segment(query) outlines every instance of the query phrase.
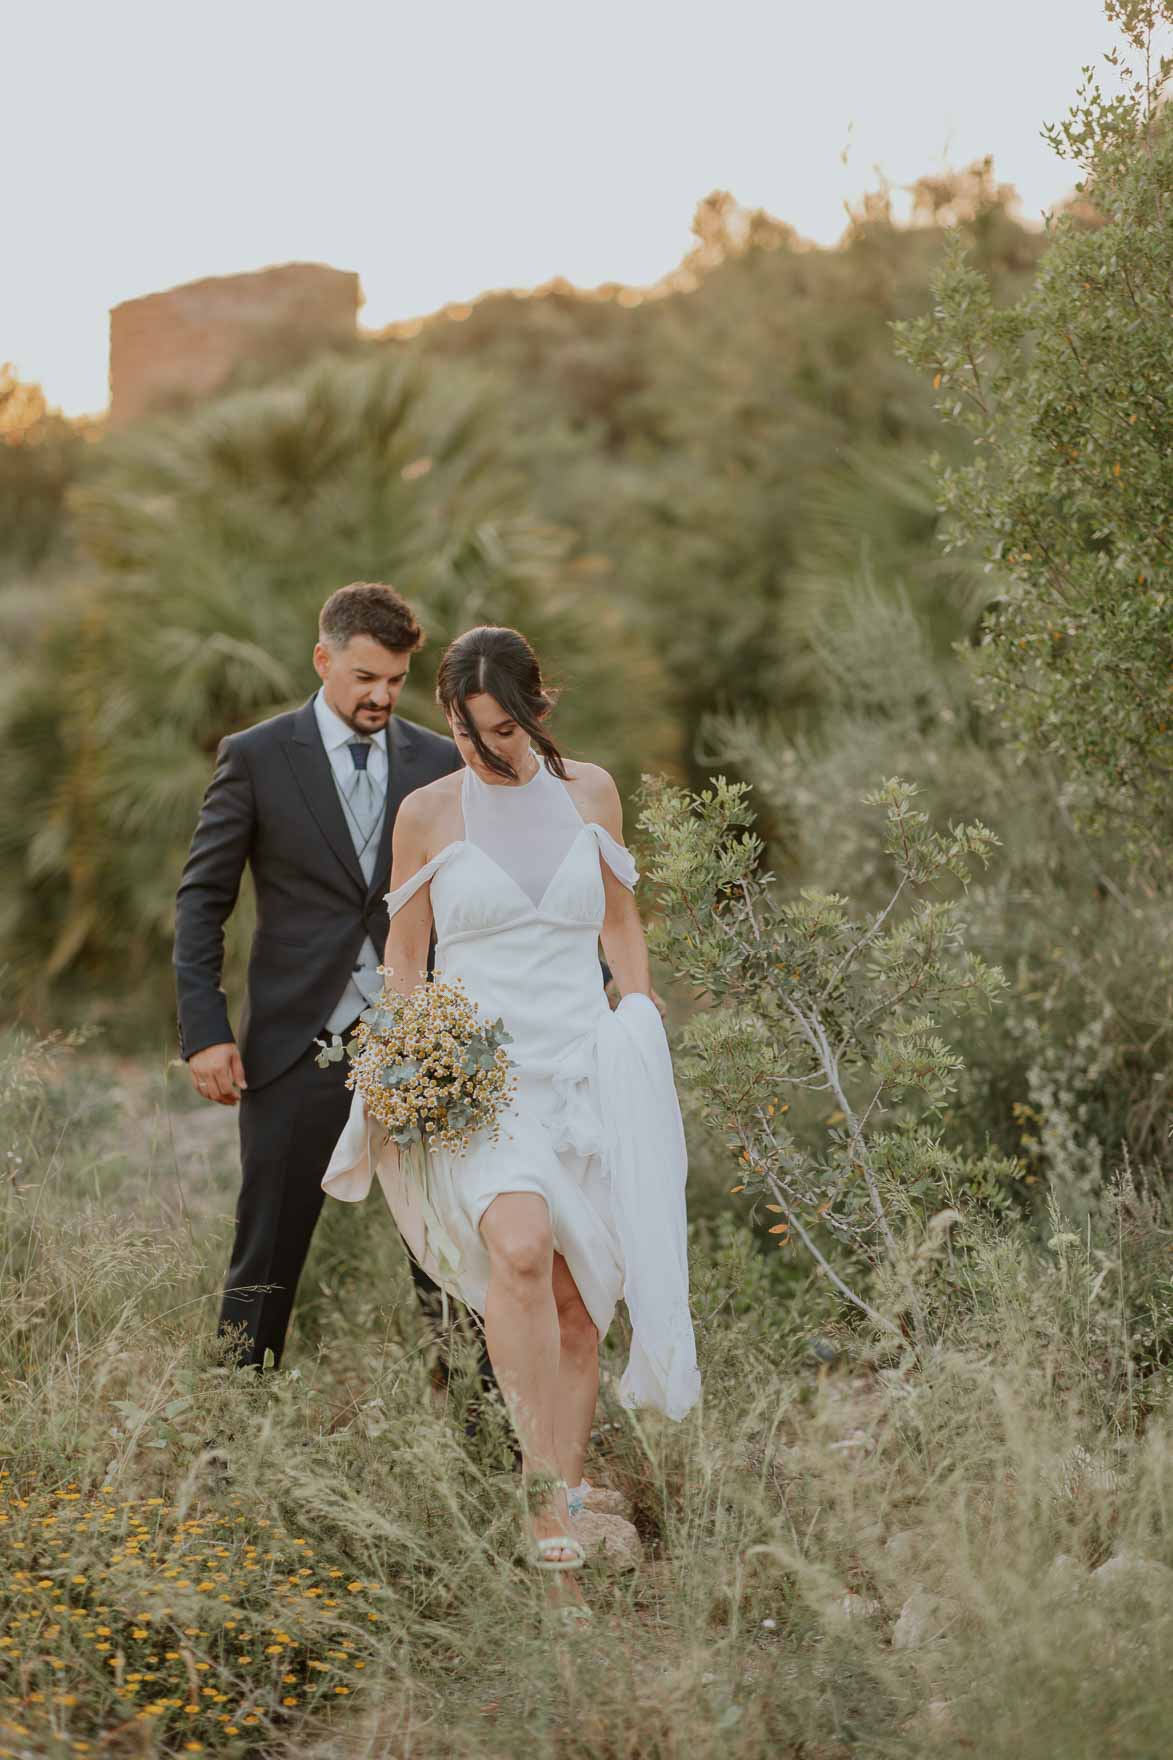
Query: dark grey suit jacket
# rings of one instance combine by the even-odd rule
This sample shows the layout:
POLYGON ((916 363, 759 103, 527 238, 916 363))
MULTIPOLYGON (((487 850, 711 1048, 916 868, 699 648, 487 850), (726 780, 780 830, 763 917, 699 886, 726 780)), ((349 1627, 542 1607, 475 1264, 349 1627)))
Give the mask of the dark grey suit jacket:
POLYGON ((411 791, 463 766, 453 741, 393 714, 388 722, 389 768, 386 817, 372 881, 368 887, 353 847, 310 697, 302 707, 222 739, 178 890, 174 950, 181 1054, 185 1059, 209 1045, 233 1040, 226 997, 221 985, 225 922, 233 910, 246 864, 252 868, 258 916, 248 964, 246 995, 240 1019, 240 1045, 247 1083, 254 1090, 280 1075, 306 1051, 344 990, 367 934, 381 955, 389 927, 383 896, 388 889, 393 825, 400 802, 411 791))

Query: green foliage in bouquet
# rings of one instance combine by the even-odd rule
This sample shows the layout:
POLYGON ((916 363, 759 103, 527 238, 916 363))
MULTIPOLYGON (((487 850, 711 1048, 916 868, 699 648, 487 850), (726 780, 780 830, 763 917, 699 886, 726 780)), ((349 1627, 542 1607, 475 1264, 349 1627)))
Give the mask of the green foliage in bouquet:
POLYGON ((964 891, 974 861, 986 864, 997 839, 982 823, 956 824, 939 833, 916 805, 916 785, 890 778, 866 800, 886 813, 884 856, 893 880, 886 903, 873 915, 853 911, 846 897, 810 887, 779 897, 771 874, 757 872, 762 843, 752 831, 747 785, 721 779, 698 795, 646 778, 640 823, 655 839, 649 870, 659 887, 662 913, 649 932, 654 950, 711 1003, 694 1014, 683 1033, 690 1078, 706 1122, 722 1134, 739 1162, 735 1191, 764 1206, 780 1247, 799 1240, 843 1297, 889 1332, 898 1327, 861 1293, 861 1279, 922 1266, 943 1251, 963 1193, 999 1203, 1014 1164, 995 1154, 967 1160, 944 1140, 940 1111, 955 1086, 960 1062, 937 1028, 940 1015, 990 1007, 1006 985, 1002 973, 965 946, 960 896, 939 896, 950 878, 964 891))
POLYGON ((360 1090, 369 1116, 384 1124, 390 1139, 403 1148, 415 1144, 440 1145, 463 1156, 474 1133, 487 1128, 495 1141, 500 1135, 500 1113, 507 1108, 517 1082, 505 1047, 513 1041, 502 1020, 480 1021, 478 1006, 466 996, 459 980, 422 983, 406 997, 385 995, 361 1016, 351 1040, 344 1046, 336 1034, 328 1046, 323 1040, 315 1063, 323 1069, 346 1053, 352 1060, 346 1086, 360 1090))

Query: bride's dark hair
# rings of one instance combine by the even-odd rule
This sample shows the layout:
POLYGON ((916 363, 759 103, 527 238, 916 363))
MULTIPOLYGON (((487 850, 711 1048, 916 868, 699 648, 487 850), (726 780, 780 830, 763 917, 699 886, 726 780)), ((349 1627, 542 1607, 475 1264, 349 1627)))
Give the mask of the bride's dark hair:
POLYGON ((471 740, 485 768, 511 780, 519 779, 510 765, 490 752, 465 710, 468 697, 488 693, 528 735, 545 760, 548 769, 561 780, 569 781, 560 750, 543 730, 542 719, 555 704, 558 692, 544 683, 539 662, 526 638, 511 627, 477 626, 457 637, 444 652, 437 674, 436 700, 451 720, 460 722, 461 732, 471 740))

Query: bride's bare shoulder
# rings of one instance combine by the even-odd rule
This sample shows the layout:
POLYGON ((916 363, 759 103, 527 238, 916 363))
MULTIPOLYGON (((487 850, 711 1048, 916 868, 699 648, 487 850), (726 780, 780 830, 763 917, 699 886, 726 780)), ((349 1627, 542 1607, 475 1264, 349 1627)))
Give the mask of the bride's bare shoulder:
POLYGON ((397 811, 393 837, 397 844, 410 844, 420 851, 426 859, 459 835, 460 819, 459 807, 461 771, 446 774, 412 791, 404 797, 397 811))
POLYGON ((622 810, 618 789, 611 775, 603 766, 588 761, 564 759, 568 783, 584 818, 596 820, 617 837, 621 836, 622 810))
POLYGON ((584 791, 602 794, 616 787, 609 772, 602 765, 579 759, 572 759, 564 756, 563 762, 570 782, 584 791))

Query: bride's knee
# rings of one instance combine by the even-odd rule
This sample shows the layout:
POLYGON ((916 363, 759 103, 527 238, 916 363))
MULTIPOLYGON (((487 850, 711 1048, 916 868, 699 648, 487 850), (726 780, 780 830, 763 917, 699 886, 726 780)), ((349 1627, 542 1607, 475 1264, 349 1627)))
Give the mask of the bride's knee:
POLYGON ((491 1269, 499 1277, 509 1282, 537 1286, 549 1280, 553 1253, 553 1243, 550 1229, 539 1222, 527 1221, 509 1228, 495 1231, 486 1237, 491 1269))

